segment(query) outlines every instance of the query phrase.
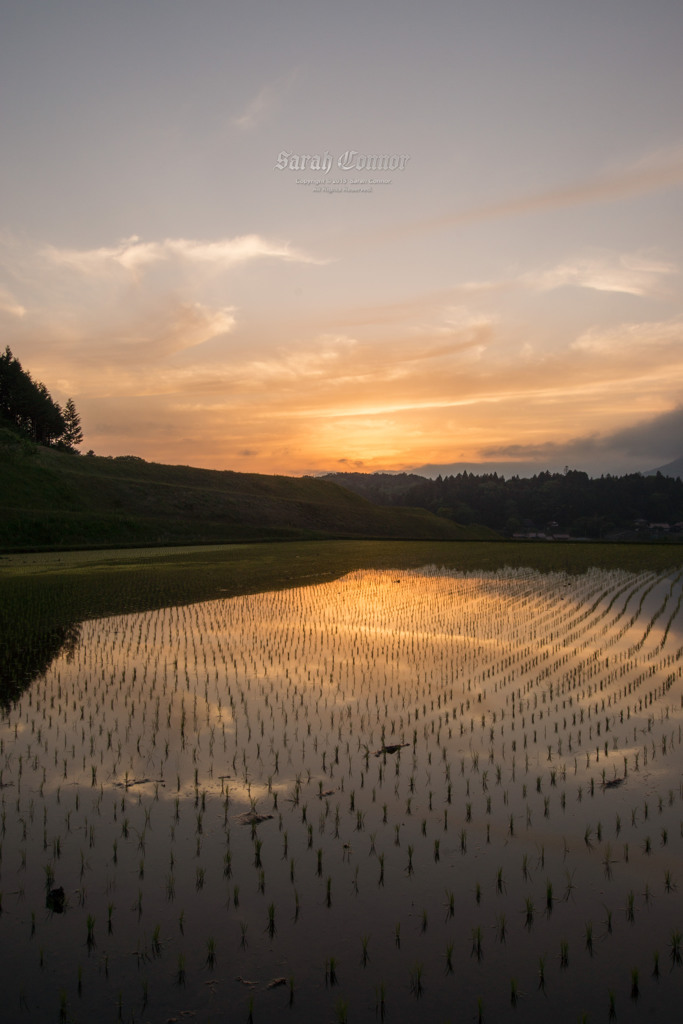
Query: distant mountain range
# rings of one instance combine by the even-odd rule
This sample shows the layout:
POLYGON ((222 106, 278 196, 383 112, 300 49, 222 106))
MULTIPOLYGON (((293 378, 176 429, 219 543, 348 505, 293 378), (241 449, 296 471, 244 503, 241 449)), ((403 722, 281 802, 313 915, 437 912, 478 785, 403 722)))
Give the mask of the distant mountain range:
POLYGON ((659 472, 664 476, 668 476, 681 479, 683 478, 683 455, 675 460, 662 466, 657 469, 647 471, 642 475, 650 476, 655 475, 659 472))
MULTIPOLYGON (((530 478, 542 472, 563 472, 565 467, 561 465, 530 462, 497 461, 499 462, 474 463, 426 464, 412 469, 410 473, 435 480, 438 476, 455 476, 465 472, 469 474, 480 475, 497 473, 508 479, 514 476, 521 478, 530 478)), ((673 461, 654 469, 641 471, 644 476, 656 475, 658 473, 676 478, 683 477, 683 455, 673 461)), ((611 475, 628 475, 622 471, 611 475)), ((572 465, 572 469, 580 468, 572 465)))
MULTIPOLYGON (((531 478, 545 472, 556 473, 564 473, 566 466, 553 463, 543 464, 529 461, 494 461, 490 462, 456 462, 444 464, 424 464, 405 471, 379 470, 372 473, 362 473, 369 476, 379 475, 383 477, 396 476, 433 479, 457 476, 464 473, 480 476, 494 474, 510 479, 514 477, 523 478, 531 478)), ((676 478, 683 478, 683 455, 675 460, 657 468, 640 471, 643 476, 651 476, 659 473, 676 478)), ((328 473, 322 472, 314 475, 332 478, 338 474, 336 470, 328 473)), ((622 472, 611 472, 611 476, 621 476, 629 474, 622 472)), ((593 474, 589 472, 589 477, 596 477, 602 474, 593 474)), ((572 470, 579 468, 571 465, 572 470)))

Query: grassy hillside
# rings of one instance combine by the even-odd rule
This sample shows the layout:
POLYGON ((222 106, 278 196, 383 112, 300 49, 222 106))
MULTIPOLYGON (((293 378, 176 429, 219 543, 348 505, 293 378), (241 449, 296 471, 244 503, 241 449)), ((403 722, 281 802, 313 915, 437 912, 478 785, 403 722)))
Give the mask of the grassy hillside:
POLYGON ((491 531, 471 527, 466 529, 420 509, 380 508, 346 489, 324 480, 214 471, 149 463, 133 458, 116 459, 71 455, 41 448, 35 454, 3 459, 0 463, 0 549, 7 550, 224 542, 244 540, 355 537, 408 539, 476 539, 494 536, 491 531))

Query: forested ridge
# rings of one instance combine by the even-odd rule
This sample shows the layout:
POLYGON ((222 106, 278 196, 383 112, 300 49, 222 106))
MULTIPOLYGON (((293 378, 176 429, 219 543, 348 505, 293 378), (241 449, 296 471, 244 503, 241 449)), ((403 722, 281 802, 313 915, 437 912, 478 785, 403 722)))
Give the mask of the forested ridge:
POLYGON ((496 473, 476 475, 466 473, 429 479, 412 474, 381 474, 337 473, 326 477, 379 504, 408 506, 426 509, 465 525, 476 522, 508 535, 535 530, 597 538, 619 533, 651 532, 667 525, 675 532, 675 526, 683 521, 683 481, 657 473, 651 476, 635 474, 594 478, 579 470, 569 470, 562 473, 542 472, 530 478, 500 476, 496 473))

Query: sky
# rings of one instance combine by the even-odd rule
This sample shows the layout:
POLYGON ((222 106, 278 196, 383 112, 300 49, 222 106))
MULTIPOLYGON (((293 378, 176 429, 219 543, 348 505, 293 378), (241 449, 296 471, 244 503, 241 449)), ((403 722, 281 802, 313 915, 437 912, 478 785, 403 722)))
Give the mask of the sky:
POLYGON ((61 404, 73 396, 85 434, 84 451, 219 469, 297 475, 330 471, 406 471, 430 464, 584 469, 593 475, 648 470, 683 455, 683 60, 683 4, 678 0, 372 0, 248 0, 0 0, 0 339, 61 404))

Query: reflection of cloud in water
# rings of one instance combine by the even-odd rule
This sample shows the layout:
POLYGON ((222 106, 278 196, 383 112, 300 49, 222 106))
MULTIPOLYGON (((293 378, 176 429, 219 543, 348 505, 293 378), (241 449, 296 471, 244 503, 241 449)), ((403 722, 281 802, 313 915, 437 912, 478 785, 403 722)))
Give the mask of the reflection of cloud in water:
MULTIPOLYGON (((178 1013, 167 997, 169 966, 192 951, 199 970, 187 970, 187 995, 204 1020, 220 1007, 203 1003, 206 940, 215 934, 231 963, 230 928, 243 918, 251 936, 263 934, 267 902, 277 907, 278 934, 237 953, 258 957, 260 979, 296 973, 298 1006, 311 997, 310 949, 328 957, 330 934, 348 950, 364 931, 372 936, 372 959, 383 970, 395 955, 394 927, 414 925, 415 893, 440 915, 445 891, 452 887, 467 960, 471 932, 507 914, 516 963, 538 964, 537 938, 519 922, 520 864, 528 859, 530 900, 549 882, 555 885, 553 921, 578 933, 594 914, 596 891, 617 909, 629 888, 662 892, 662 856, 674 851, 680 820, 680 646, 673 627, 664 643, 664 631, 682 593, 665 575, 594 571, 575 577, 535 573, 461 574, 431 570, 421 573, 357 573, 333 583, 86 622, 79 643, 67 645, 0 721, 7 816, 3 845, 3 889, 42 893, 48 869, 74 898, 68 917, 80 942, 66 942, 47 919, 35 925, 53 967, 75 978, 89 913, 102 941, 107 901, 116 909, 107 942, 111 983, 93 957, 83 990, 83 1013, 96 1020, 88 995, 96 984, 109 1003, 131 983, 131 949, 144 958, 160 1020, 178 1013), (290 898, 304 907, 295 943, 285 921, 290 898), (157 926, 165 956, 148 958, 144 940, 157 926), (572 899, 562 899, 565 874, 577 872, 572 899), (508 882, 492 899, 497 868, 508 882), (622 786, 602 790, 602 780, 624 777, 622 786), (414 877, 406 873, 408 850, 415 850, 414 877), (636 856, 649 835, 653 857, 636 856), (480 882, 484 892, 481 908, 471 896, 480 882), (667 849, 660 848, 659 829, 669 828, 667 849), (631 862, 620 856, 622 843, 631 842, 631 862), (333 899, 324 907, 328 878, 333 899)), ((650 943, 655 918, 669 936, 678 925, 676 902, 661 895, 627 935, 614 928, 614 960, 632 956, 635 935, 650 943)), ((430 927, 419 936, 426 962, 437 963, 448 938, 430 910, 430 927)), ((11 927, 29 943, 31 899, 13 904, 11 927)), ((15 973, 42 991, 37 959, 23 948, 15 973)), ((223 1016, 232 1014, 239 985, 222 978, 223 1016)), ((569 995, 585 1005, 591 983, 579 972, 569 995)), ((492 993, 500 973, 497 955, 481 977, 492 993)), ((439 1017, 448 1017, 450 996, 434 984, 439 1017)), ((350 985, 361 990, 360 970, 343 954, 350 985)), ((405 985, 405 964, 396 959, 391 985, 405 985)), ((546 994, 538 992, 533 1018, 549 1014, 546 994)), ((316 1004, 307 1019, 325 1020, 330 1008, 316 1004)), ((502 1018, 509 1003, 507 990, 499 1004, 502 1018)))
MULTIPOLYGON (((474 724, 496 715, 495 724, 509 721, 513 702, 520 716, 541 712, 544 739, 552 686, 577 687, 591 692, 594 652, 623 661, 627 648, 664 601, 666 609, 654 623, 639 656, 644 660, 660 641, 680 593, 668 578, 596 571, 577 576, 519 571, 467 574, 428 567, 421 572, 356 572, 330 583, 92 621, 65 631, 36 685, 36 702, 52 704, 59 728, 76 730, 72 751, 59 752, 62 778, 46 780, 46 793, 76 782, 95 785, 102 791, 119 791, 126 777, 137 782, 125 791, 163 800, 196 798, 202 792, 241 804, 286 799, 296 777, 312 770, 333 778, 366 746, 379 747, 382 729, 388 737, 410 737, 427 722, 446 728, 457 749, 468 750, 474 724), (72 723, 74 704, 85 716, 72 723)), ((38 644, 32 664, 44 664, 46 646, 38 644)), ((680 610, 672 619, 671 638, 681 626, 680 610)))

